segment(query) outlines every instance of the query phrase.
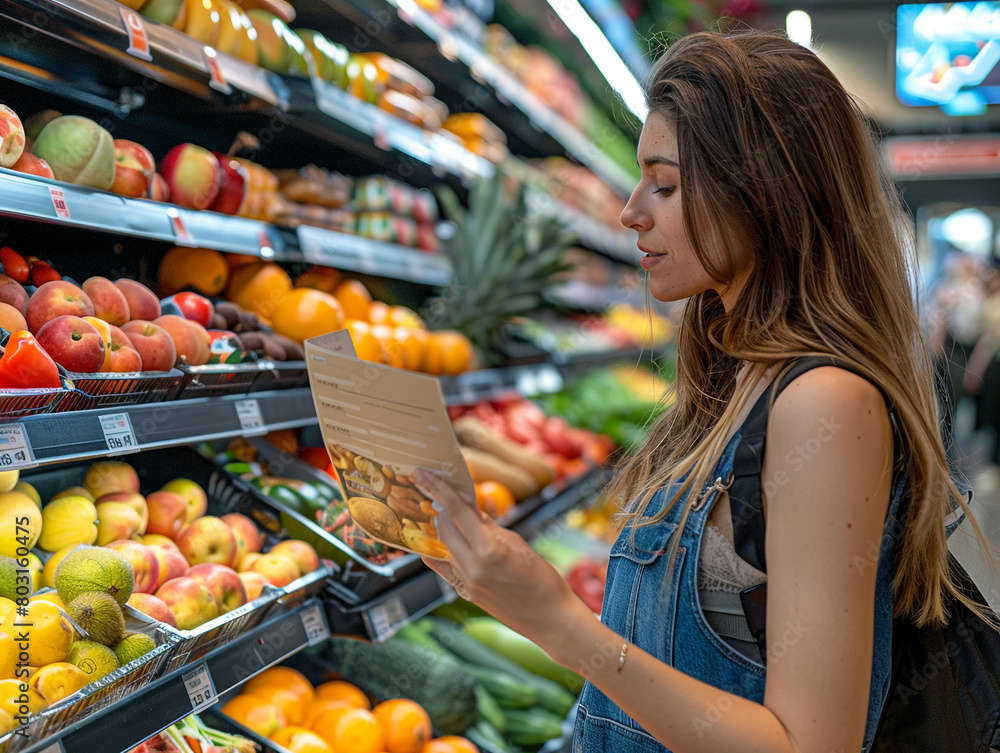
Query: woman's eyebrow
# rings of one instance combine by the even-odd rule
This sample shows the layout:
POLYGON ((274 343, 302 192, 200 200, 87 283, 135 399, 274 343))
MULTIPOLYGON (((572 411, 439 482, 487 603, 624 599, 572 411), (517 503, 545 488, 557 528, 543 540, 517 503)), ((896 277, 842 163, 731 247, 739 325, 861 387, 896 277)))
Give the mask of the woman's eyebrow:
POLYGON ((642 159, 642 165, 649 167, 657 165, 665 165, 679 168, 679 163, 670 158, 663 156, 652 156, 642 159))

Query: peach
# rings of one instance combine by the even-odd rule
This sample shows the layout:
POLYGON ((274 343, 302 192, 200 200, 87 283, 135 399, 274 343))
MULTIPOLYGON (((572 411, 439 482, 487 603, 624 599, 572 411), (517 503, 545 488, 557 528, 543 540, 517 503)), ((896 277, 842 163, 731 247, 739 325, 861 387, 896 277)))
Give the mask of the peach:
POLYGON ((88 295, 79 287, 72 283, 60 280, 43 283, 28 300, 25 316, 30 332, 37 334, 44 324, 60 316, 67 315, 77 317, 93 316, 95 312, 93 303, 88 295))
POLYGON ((209 589, 191 577, 183 576, 167 581, 158 589, 155 595, 165 603, 173 613, 179 630, 191 630, 219 616, 218 607, 209 589))
POLYGON ((140 535, 145 534, 148 523, 148 507, 144 496, 136 492, 123 491, 106 494, 97 499, 95 503, 100 504, 106 502, 120 502, 132 508, 138 515, 140 519, 140 526, 136 533, 140 535))
POLYGON ((235 566, 242 569, 242 561, 246 554, 259 551, 263 544, 263 537, 254 522, 247 517, 239 513, 228 513, 220 518, 230 526, 236 540, 238 552, 235 566))
POLYGON ((147 533, 158 534, 175 539, 183 527, 187 508, 185 501, 180 495, 167 491, 157 491, 149 494, 146 498, 149 515, 147 533))
POLYGON ((155 161, 151 153, 145 147, 135 142, 116 138, 114 142, 115 156, 115 176, 111 191, 123 196, 137 198, 145 195, 149 188, 155 169, 155 161))
POLYGON ((133 320, 123 325, 122 330, 129 339, 141 358, 143 371, 165 371, 171 369, 177 360, 177 354, 174 342, 170 335, 163 329, 150 321, 142 320, 133 320))
POLYGON ((22 285, 12 278, 4 274, 0 274, 0 302, 5 303, 16 309, 23 316, 26 312, 29 298, 26 290, 22 285))
POLYGON ((98 518, 98 535, 96 543, 99 546, 104 546, 114 541, 130 538, 138 532, 142 522, 138 512, 122 502, 100 502, 96 507, 98 518))
POLYGON ((190 564, 194 565, 207 562, 221 564, 231 568, 235 563, 238 549, 235 538, 229 525, 216 516, 204 516, 195 520, 184 528, 177 538, 178 547, 190 564))
POLYGON ((25 150, 21 156, 11 169, 26 174, 31 174, 50 179, 54 179, 54 174, 51 168, 44 160, 25 150))
POLYGON ((150 594, 154 593, 158 586, 160 571, 159 562, 155 552, 149 547, 139 542, 130 540, 117 540, 107 544, 106 547, 122 554, 130 563, 133 569, 135 581, 133 593, 150 594))
POLYGON ((148 547, 157 560, 159 568, 158 578, 153 592, 169 580, 183 576, 189 568, 189 564, 183 556, 178 552, 158 547, 148 547))
POLYGON ((207 496, 201 486, 189 479, 179 478, 171 481, 164 485, 161 490, 179 494, 185 501, 187 508, 185 519, 185 524, 189 524, 206 514, 208 502, 207 496))
POLYGON ((142 362, 141 357, 126 334, 118 326, 108 325, 110 330, 109 359, 107 370, 114 373, 137 372, 142 371, 142 362))
POLYGON ((298 565, 290 558, 281 554, 266 553, 255 559, 248 570, 259 573, 265 577, 271 585, 279 587, 286 586, 300 577, 298 565))
MULTIPOLYGON (((167 332, 173 340, 176 350, 177 357, 183 359, 190 365, 202 365, 208 360, 207 345, 195 327, 202 329, 197 324, 177 315, 162 315, 152 322, 167 332)), ((207 331, 204 338, 207 339, 207 331)))
POLYGON ((90 465, 84 476, 83 485, 93 496, 96 501, 106 495, 118 492, 138 493, 140 487, 138 475, 134 468, 129 464, 121 461, 99 461, 90 465))
POLYGON ((166 549, 180 554, 180 550, 172 539, 164 535, 160 534, 145 533, 141 537, 141 542, 148 546, 166 549))
POLYGON ((114 283, 125 297, 129 309, 130 319, 134 319, 151 321, 157 318, 161 314, 159 298, 148 287, 137 281, 126 278, 121 278, 114 283))
POLYGON ((127 604, 142 613, 154 619, 167 624, 174 628, 177 628, 177 622, 172 612, 165 602, 151 594, 134 592, 129 598, 127 604))
POLYGON ((216 602, 220 614, 225 614, 245 604, 248 599, 246 589, 242 580, 236 572, 231 568, 221 564, 205 562, 193 566, 187 571, 186 575, 198 581, 208 588, 216 602))
POLYGON ((267 579, 259 573, 251 571, 244 571, 237 574, 243 582, 246 592, 248 601, 252 601, 260 596, 265 585, 269 585, 267 579))
POLYGON ((0 327, 10 332, 28 329, 27 324, 23 316, 19 310, 9 304, 0 302, 0 327))
POLYGON ((221 174, 218 160, 211 152, 194 144, 187 143, 176 146, 164 156, 159 165, 159 170, 168 184, 171 201, 181 206, 193 209, 207 209, 215 199, 219 191, 221 174))
POLYGON ((94 316, 116 326, 120 326, 130 320, 130 310, 125 296, 117 286, 109 279, 97 275, 86 280, 82 286, 83 291, 89 296, 94 308, 94 316))
POLYGON ((0 167, 10 168, 18 161, 25 149, 26 137, 24 126, 16 113, 6 105, 0 105, 0 167))
POLYGON ((78 316, 62 315, 47 322, 37 330, 36 337, 39 344, 52 358, 55 362, 72 372, 89 373, 97 372, 104 363, 106 348, 100 333, 90 324, 78 316))
POLYGON ((277 554, 285 556, 292 560, 297 566, 301 576, 314 571, 320 567, 320 560, 314 548, 307 542, 295 539, 289 539, 280 542, 270 549, 270 554, 277 554))

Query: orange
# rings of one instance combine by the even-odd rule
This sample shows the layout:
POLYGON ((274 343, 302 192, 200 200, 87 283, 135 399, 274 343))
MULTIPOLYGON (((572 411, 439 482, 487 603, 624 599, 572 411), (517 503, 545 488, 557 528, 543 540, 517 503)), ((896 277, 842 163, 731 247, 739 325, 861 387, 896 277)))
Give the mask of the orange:
POLYGON ((300 694, 294 690, 283 687, 277 684, 259 684, 251 689, 244 688, 244 692, 264 699, 274 704, 280 709, 285 720, 290 725, 296 726, 304 723, 308 705, 302 702, 300 694))
POLYGON ((370 711, 363 709, 345 707, 330 709, 317 715, 311 725, 311 729, 325 739, 336 753, 381 753, 386 750, 386 738, 383 728, 370 711))
POLYGON ((292 753, 334 753, 333 749, 322 737, 307 729, 295 726, 291 726, 280 730, 271 735, 269 739, 292 753))
POLYGON ((486 481, 475 484, 475 489, 478 508, 496 519, 503 515, 515 506, 516 502, 513 494, 504 484, 494 481, 486 481))
POLYGON ((422 329, 411 329, 405 326, 397 326, 394 331, 395 340, 402 346, 404 358, 404 368, 411 370, 419 370, 422 361, 425 348, 429 338, 428 333, 422 329))
POLYGON ((340 274, 337 270, 326 267, 313 266, 308 269, 297 277, 294 282, 295 287, 303 287, 312 288, 327 293, 333 294, 341 280, 340 274))
POLYGON ((260 258, 257 256, 247 254, 231 253, 225 253, 225 260, 229 269, 232 270, 238 267, 259 262, 260 258))
POLYGON ((243 308, 269 319, 273 316, 276 305, 292 290, 292 281, 286 272, 275 263, 258 261, 254 263, 241 266, 232 271, 226 290, 226 297, 243 308))
POLYGON ((379 324, 388 323, 389 306, 381 301, 372 301, 367 312, 367 320, 372 324, 379 324))
POLYGON ((221 708, 223 713, 249 729, 265 737, 285 727, 285 721, 281 711, 276 705, 260 697, 248 694, 236 695, 221 708))
POLYGON ((379 363, 387 363, 389 359, 387 354, 378 339, 372 334, 371 327, 366 321, 355 319, 348 319, 344 324, 351 336, 358 359, 379 363))
POLYGON ((0 303, 0 327, 10 332, 28 329, 25 318, 18 309, 11 305, 6 303, 0 303))
POLYGON ((294 692, 300 699, 303 706, 311 704, 315 698, 315 690, 307 678, 300 672, 290 667, 276 666, 265 670, 253 677, 244 684, 242 693, 254 693, 258 687, 267 686, 276 686, 294 692))
POLYGON ((225 258, 221 253, 215 250, 203 248, 192 248, 176 246, 167 251, 160 263, 158 278, 161 293, 169 295, 189 287, 206 296, 215 296, 222 292, 229 277, 230 270, 225 258))
POLYGON ((387 753, 419 753, 426 742, 432 738, 432 727, 430 718, 422 706, 411 700, 399 698, 385 701, 379 704, 373 709, 372 713, 385 732, 386 748, 387 753))
POLYGON ((401 369, 405 368, 405 351, 401 344, 396 340, 394 329, 390 326, 386 324, 376 324, 371 327, 371 332, 379 342, 387 355, 387 359, 386 363, 392 367, 401 369))
POLYGON ((343 324, 343 310, 339 302, 332 295, 310 288, 297 288, 276 299, 271 320, 271 325, 274 331, 300 343, 308 339, 341 329, 343 324))
MULTIPOLYGON (((269 432, 263 438, 283 452, 293 455, 298 454, 299 446, 296 429, 282 429, 269 432)), ((267 669, 265 672, 252 678, 251 682, 262 676, 266 676, 266 672, 272 671, 267 669)), ((275 667, 271 669, 287 669, 289 668, 275 667)))
POLYGON ((332 709, 341 708, 357 708, 345 700, 323 699, 317 698, 309 707, 305 716, 304 726, 310 727, 315 719, 321 714, 332 709))
POLYGON ((317 686, 315 690, 317 703, 321 700, 342 701, 353 707, 370 710, 371 705, 367 695, 358 687, 348 682, 342 681, 330 681, 317 686))
POLYGON ((412 309, 402 306, 394 305, 389 307, 386 318, 386 323, 399 327, 405 327, 411 329, 424 328, 424 323, 420 317, 412 309))
POLYGON ((344 280, 338 285, 333 294, 342 305, 346 319, 354 319, 367 320, 369 307, 372 302, 371 296, 364 284, 356 280, 344 280))
POLYGON ((470 741, 463 737, 449 735, 429 741, 425 744, 420 753, 479 753, 479 749, 470 741))

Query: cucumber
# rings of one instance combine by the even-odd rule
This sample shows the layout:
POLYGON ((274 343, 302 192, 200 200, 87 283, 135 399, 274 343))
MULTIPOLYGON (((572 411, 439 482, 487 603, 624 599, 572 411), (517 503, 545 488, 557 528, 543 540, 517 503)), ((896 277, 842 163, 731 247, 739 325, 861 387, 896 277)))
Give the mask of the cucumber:
POLYGON ((475 725, 466 730, 465 736, 482 750, 497 753, 514 753, 511 747, 497 728, 481 718, 475 725))
POLYGON ((532 708, 537 702, 537 695, 535 687, 519 680, 510 674, 466 663, 465 668, 477 683, 501 706, 508 708, 532 708))
POLYGON ((524 710, 511 709, 505 712, 506 726, 505 735, 516 745, 541 745, 549 740, 561 737, 562 733, 562 719, 540 709, 524 710))
POLYGON ((305 514, 306 508, 300 495, 290 488, 283 485, 262 486, 261 492, 268 497, 284 505, 297 512, 305 514))
POLYGON ((534 674, 508 658, 497 653, 465 633, 456 623, 440 618, 431 618, 431 637, 466 663, 477 665, 507 673, 524 682, 535 686, 538 705, 556 714, 565 715, 576 701, 576 697, 558 684, 534 674))
POLYGON ((458 662, 436 651, 406 641, 393 639, 377 644, 332 635, 324 644, 323 654, 340 673, 378 698, 387 699, 403 697, 415 701, 424 707, 436 727, 446 734, 460 735, 476 722, 475 682, 458 662))
POLYGON ((468 635, 535 674, 558 683, 574 694, 578 694, 582 691, 584 680, 580 675, 552 660, 544 650, 528 639, 493 618, 474 618, 465 622, 464 629, 468 635))
POLYGON ((480 720, 485 720, 498 730, 502 732, 505 728, 506 722, 503 711, 497 701, 484 689, 482 685, 476 684, 476 704, 477 710, 480 720))

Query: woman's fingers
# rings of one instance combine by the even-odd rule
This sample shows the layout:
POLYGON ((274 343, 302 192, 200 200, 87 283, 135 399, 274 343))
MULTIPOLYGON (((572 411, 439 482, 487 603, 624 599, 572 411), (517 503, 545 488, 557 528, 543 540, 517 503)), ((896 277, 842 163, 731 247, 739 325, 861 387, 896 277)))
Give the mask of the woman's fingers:
MULTIPOLYGON (((475 502, 465 499, 446 481, 439 474, 418 467, 412 475, 419 489, 438 504, 442 508, 457 530, 468 542, 474 551, 481 540, 483 522, 475 502)), ((438 519, 439 531, 442 522, 438 519)))

